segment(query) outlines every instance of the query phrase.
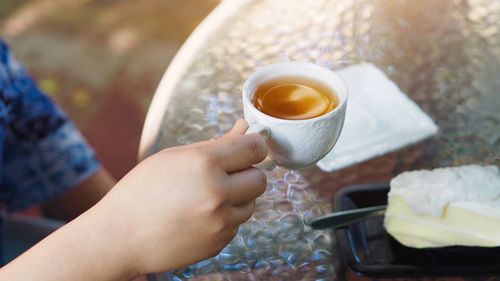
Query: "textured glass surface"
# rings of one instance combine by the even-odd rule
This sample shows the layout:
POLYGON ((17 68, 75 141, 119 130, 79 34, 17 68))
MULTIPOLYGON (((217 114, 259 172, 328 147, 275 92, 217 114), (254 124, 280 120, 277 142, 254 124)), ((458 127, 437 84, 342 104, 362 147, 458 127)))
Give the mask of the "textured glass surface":
POLYGON ((343 271, 338 252, 334 250, 334 239, 329 232, 309 230, 304 224, 308 219, 329 211, 329 200, 337 189, 348 184, 388 181, 401 171, 471 163, 499 165, 500 142, 500 0, 420 0, 337 0, 270 0, 254 1, 230 19, 210 37, 179 84, 166 112, 158 142, 158 148, 194 142, 219 135, 228 130, 237 118, 242 116, 240 89, 245 78, 259 66, 286 60, 310 61, 334 69, 361 62, 371 62, 377 66, 426 112, 434 119, 441 130, 436 136, 428 140, 334 173, 323 173, 316 167, 297 172, 278 168, 268 173, 268 187, 266 193, 258 200, 256 213, 250 221, 242 225, 236 238, 216 257, 170 274, 171 279, 221 280, 342 280, 343 271))

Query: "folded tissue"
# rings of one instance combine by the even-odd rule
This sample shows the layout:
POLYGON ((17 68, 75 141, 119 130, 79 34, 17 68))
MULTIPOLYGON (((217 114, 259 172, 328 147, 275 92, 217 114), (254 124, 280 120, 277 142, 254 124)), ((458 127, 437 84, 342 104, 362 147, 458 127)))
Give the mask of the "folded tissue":
POLYGON ((411 100, 379 69, 373 65, 368 63, 364 64, 353 65, 336 72, 345 81, 349 94, 346 116, 342 133, 337 143, 330 153, 316 164, 322 171, 329 172, 349 166, 389 152, 424 139, 436 133, 438 128, 431 118, 425 113, 411 100))

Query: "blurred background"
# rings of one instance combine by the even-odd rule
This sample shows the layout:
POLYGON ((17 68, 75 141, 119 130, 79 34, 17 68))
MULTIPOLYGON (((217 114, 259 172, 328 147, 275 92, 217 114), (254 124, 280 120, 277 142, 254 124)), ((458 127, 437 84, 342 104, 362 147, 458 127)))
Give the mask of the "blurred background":
POLYGON ((10 46, 17 58, 38 82, 39 86, 69 114, 97 152, 98 156, 115 178, 119 179, 135 165, 142 126, 151 99, 163 73, 176 52, 201 20, 218 4, 217 0, 6 0, 0 0, 0 33, 10 46))

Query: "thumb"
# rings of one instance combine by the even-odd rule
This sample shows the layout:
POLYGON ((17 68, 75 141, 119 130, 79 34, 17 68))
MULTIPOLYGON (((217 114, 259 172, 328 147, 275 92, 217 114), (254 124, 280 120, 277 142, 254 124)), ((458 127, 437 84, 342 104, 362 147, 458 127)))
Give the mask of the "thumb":
POLYGON ((233 127, 226 135, 230 136, 235 135, 242 135, 247 131, 248 127, 249 127, 247 122, 243 119, 239 118, 235 123, 233 127))

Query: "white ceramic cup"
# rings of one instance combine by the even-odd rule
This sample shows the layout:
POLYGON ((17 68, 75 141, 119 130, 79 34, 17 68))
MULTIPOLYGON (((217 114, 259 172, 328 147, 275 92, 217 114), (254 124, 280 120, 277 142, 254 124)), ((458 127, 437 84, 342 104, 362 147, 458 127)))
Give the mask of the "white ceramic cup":
MULTIPOLYGON (((315 164, 330 152, 340 135, 344 123, 348 93, 345 84, 335 73, 328 69, 311 63, 297 62, 284 62, 266 66, 259 69, 246 80, 242 89, 242 98, 244 110, 244 117, 250 126, 246 134, 258 132, 267 137, 269 156, 270 160, 281 166, 292 169, 304 168, 315 164), (306 79, 316 81, 332 90, 338 97, 339 105, 331 111, 323 115, 311 119, 295 120, 282 119, 270 116, 258 110, 252 103, 252 98, 258 86, 267 81, 282 77, 290 77, 290 76, 306 78, 306 79)), ((271 166, 268 164, 261 167, 271 166)))

